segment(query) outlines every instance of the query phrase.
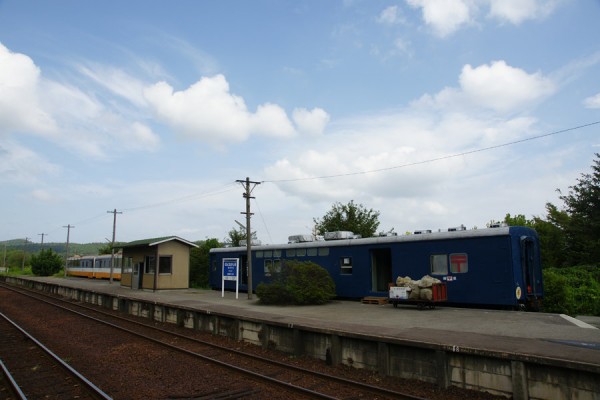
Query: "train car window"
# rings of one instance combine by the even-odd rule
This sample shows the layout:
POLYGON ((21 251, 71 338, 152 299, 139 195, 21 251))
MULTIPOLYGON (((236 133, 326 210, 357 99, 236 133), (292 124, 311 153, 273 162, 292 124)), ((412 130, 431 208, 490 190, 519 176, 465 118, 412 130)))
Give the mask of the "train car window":
POLYGON ((286 252, 286 257, 295 257, 296 251, 295 253, 295 249, 287 249, 286 252))
POLYGON ((270 259, 265 259, 264 262, 264 274, 266 277, 271 276, 271 274, 273 266, 273 261, 270 259))
POLYGON ((352 273, 352 258, 350 257, 340 257, 341 274, 347 275, 351 275, 352 273))
POLYGON ((213 260, 212 265, 212 271, 215 272, 217 271, 217 260, 213 260))
POLYGON ((273 272, 276 273, 281 273, 281 260, 279 259, 274 259, 273 262, 273 272))
POLYGON ((263 251, 256 251, 255 256, 256 254, 256 258, 263 258, 263 251))
POLYGON ((315 248, 310 248, 308 249, 307 250, 307 255, 310 256, 317 256, 317 249, 315 248))
POLYGON ((297 249, 296 252, 296 256, 301 257, 306 256, 306 249, 302 248, 303 249, 297 249))
POLYGON ((264 251, 264 253, 263 253, 265 258, 272 258, 272 251, 264 251))
POLYGON ((319 248, 318 253, 319 256, 329 256, 329 248, 327 247, 322 247, 324 248, 319 248))
POLYGON ((466 253, 455 253, 450 255, 450 269, 452 273, 468 273, 468 257, 466 253))
POLYGON ((432 275, 448 275, 448 259, 446 254, 436 254, 430 256, 430 260, 431 272, 432 275))
POLYGON ((281 256, 281 252, 282 254, 281 250, 273 250, 273 257, 276 258, 280 258, 281 256))
POLYGON ((160 256, 159 259, 159 274, 171 274, 172 272, 172 256, 170 255, 168 256, 160 256))

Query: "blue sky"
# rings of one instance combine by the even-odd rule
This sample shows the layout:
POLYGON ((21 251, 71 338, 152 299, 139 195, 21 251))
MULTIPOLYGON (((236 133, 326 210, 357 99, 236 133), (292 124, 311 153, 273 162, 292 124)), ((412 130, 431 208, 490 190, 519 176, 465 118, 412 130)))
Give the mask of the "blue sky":
POLYGON ((556 188, 566 192, 581 174, 589 171, 600 144, 600 0, 452 0, 160 1, 32 1, 0 0, 0 174, 2 219, 0 240, 29 237, 32 241, 66 241, 66 224, 74 225, 70 240, 77 242, 103 241, 112 236, 112 209, 122 211, 117 220, 117 241, 127 241, 174 234, 186 239, 225 238, 245 209, 241 179, 263 182, 253 190, 253 228, 263 243, 284 243, 289 235, 311 232, 313 219, 323 216, 334 202, 355 202, 380 212, 380 231, 436 230, 456 226, 483 227, 491 220, 502 220, 506 213, 545 217, 545 203, 561 205, 556 188))

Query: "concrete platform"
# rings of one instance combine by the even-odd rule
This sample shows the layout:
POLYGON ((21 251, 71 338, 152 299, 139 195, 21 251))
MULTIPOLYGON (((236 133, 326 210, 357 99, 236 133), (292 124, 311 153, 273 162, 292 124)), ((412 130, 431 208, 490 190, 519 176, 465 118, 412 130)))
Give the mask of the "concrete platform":
POLYGON ((142 291, 121 287, 119 282, 77 278, 21 277, 27 281, 60 288, 64 292, 85 292, 109 297, 112 307, 125 305, 129 313, 177 323, 265 346, 274 346, 281 350, 325 359, 326 350, 333 352, 335 362, 373 369, 387 375, 435 382, 444 387, 452 385, 511 396, 515 399, 575 398, 600 400, 600 317, 571 318, 567 315, 443 307, 422 310, 413 305, 364 304, 360 301, 336 301, 320 306, 268 306, 259 304, 257 298, 249 300, 246 293, 225 292, 223 297, 221 291, 187 289, 183 290, 142 291))
POLYGON ((68 287, 81 288, 160 303, 228 314, 237 314, 294 325, 311 326, 392 338, 450 346, 544 357, 580 363, 587 363, 600 367, 600 330, 593 325, 599 323, 600 317, 573 318, 565 315, 555 314, 443 307, 421 310, 412 305, 400 305, 397 309, 390 305, 363 304, 358 301, 336 301, 320 306, 268 306, 259 304, 255 295, 249 301, 247 293, 240 293, 237 300, 234 292, 226 292, 223 298, 220 291, 190 289, 182 290, 142 291, 121 287, 119 282, 74 278, 26 277, 32 280, 42 281, 68 287))

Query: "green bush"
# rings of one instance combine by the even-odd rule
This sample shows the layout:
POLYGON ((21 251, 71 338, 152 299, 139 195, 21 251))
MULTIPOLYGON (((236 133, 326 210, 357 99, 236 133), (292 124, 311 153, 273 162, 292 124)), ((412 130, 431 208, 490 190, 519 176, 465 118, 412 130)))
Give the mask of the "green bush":
POLYGON ((560 268, 551 268, 543 270, 544 286, 544 311, 548 312, 561 313, 567 314, 572 316, 581 315, 585 315, 600 316, 600 275, 599 268, 595 266, 576 266, 578 267, 560 268))
POLYGON ((284 261, 281 266, 281 271, 277 272, 273 271, 273 281, 270 283, 262 283, 257 286, 256 293, 262 304, 293 304, 297 305, 324 304, 331 300, 335 295, 335 284, 325 269, 314 263, 310 262, 284 261))
POLYGON ((34 275, 43 276, 48 276, 53 275, 60 271, 62 267, 63 263, 63 259, 57 254, 52 251, 52 248, 47 250, 42 250, 39 255, 33 255, 31 258, 31 268, 34 275))

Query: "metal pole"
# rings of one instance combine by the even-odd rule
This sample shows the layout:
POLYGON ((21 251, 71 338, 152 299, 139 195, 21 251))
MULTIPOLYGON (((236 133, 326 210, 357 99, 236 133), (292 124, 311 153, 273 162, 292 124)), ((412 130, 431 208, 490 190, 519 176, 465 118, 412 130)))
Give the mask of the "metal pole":
POLYGON ((114 258, 115 257, 114 246, 115 242, 116 226, 116 218, 117 214, 122 214, 122 212, 118 212, 115 208, 113 211, 107 211, 107 213, 113 213, 114 217, 113 222, 113 228, 112 239, 111 250, 112 250, 110 270, 109 281, 110 284, 114 283, 113 282, 114 258))
POLYGON ((69 224, 66 226, 62 226, 65 228, 67 228, 67 234, 66 251, 65 264, 64 271, 64 275, 65 279, 67 276, 68 262, 69 254, 70 234, 70 229, 75 227, 69 224))

